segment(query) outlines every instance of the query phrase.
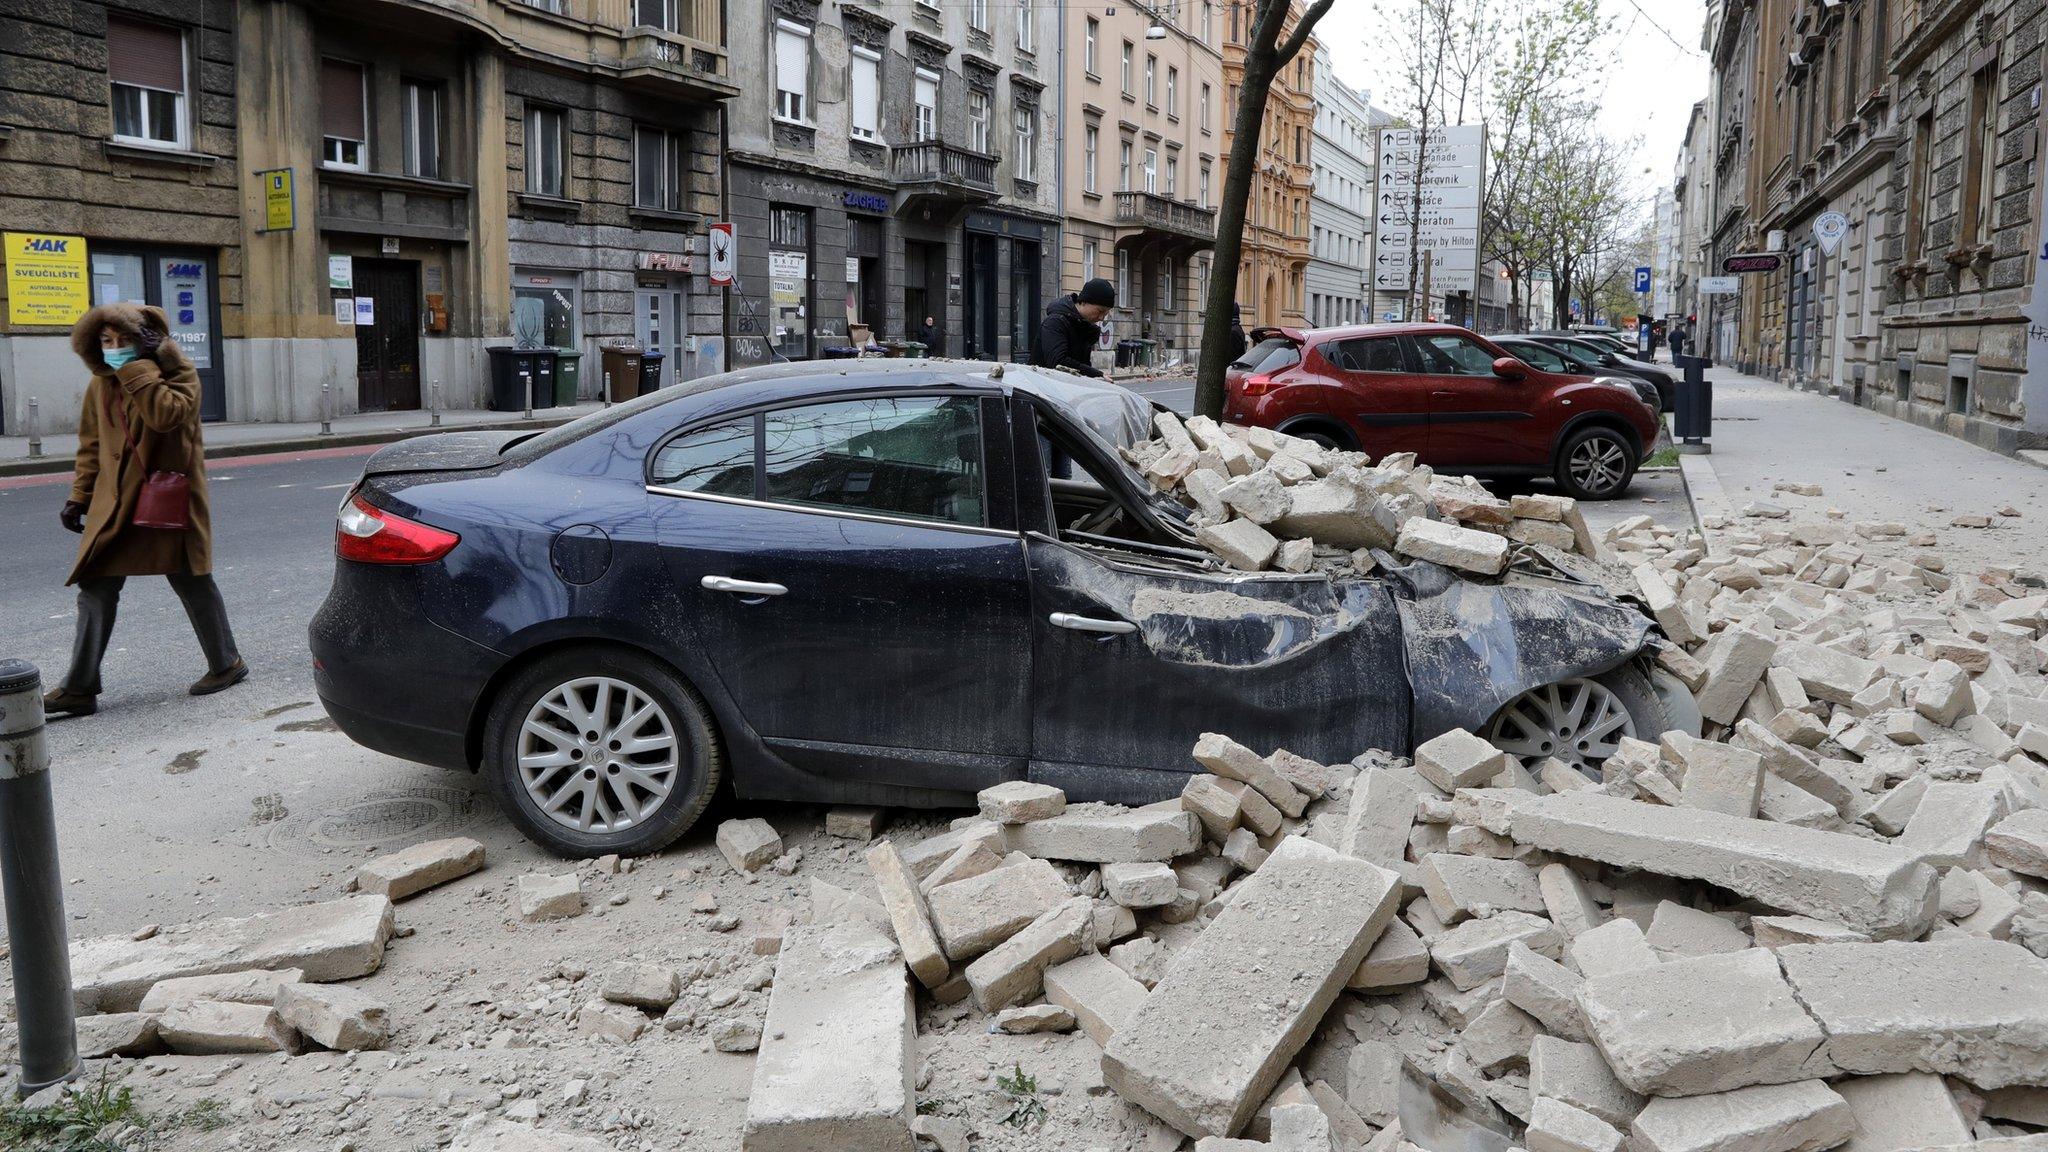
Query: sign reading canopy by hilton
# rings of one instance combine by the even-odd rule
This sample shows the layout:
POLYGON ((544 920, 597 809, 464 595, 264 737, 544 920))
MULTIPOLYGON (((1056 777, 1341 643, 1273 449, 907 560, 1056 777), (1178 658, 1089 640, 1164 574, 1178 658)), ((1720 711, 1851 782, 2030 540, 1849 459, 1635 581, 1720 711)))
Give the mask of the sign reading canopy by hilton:
POLYGON ((0 235, 0 251, 4 251, 8 296, 8 317, 10 324, 70 326, 90 307, 90 282, 85 238, 80 236, 8 232, 0 235))
POLYGON ((1731 274, 1774 272, 1783 267, 1783 255, 1778 253, 1752 253, 1731 255, 1722 259, 1723 272, 1731 274))

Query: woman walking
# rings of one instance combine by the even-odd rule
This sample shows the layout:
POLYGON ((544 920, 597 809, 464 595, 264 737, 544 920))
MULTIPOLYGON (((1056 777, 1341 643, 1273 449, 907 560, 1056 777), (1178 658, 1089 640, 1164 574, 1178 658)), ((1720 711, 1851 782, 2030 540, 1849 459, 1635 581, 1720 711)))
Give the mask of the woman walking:
POLYGON ((79 587, 74 653, 64 682, 45 696, 46 713, 84 715, 97 711, 101 662, 110 638, 122 588, 129 575, 165 575, 182 602, 208 662, 208 674, 189 686, 195 696, 218 691, 244 679, 249 671, 236 650, 221 594, 210 573, 210 527, 199 412, 199 382, 195 369, 168 333, 168 320, 159 308, 122 303, 103 305, 87 312, 74 327, 71 345, 93 375, 82 400, 74 484, 59 517, 65 528, 81 535, 78 557, 66 582, 79 587))

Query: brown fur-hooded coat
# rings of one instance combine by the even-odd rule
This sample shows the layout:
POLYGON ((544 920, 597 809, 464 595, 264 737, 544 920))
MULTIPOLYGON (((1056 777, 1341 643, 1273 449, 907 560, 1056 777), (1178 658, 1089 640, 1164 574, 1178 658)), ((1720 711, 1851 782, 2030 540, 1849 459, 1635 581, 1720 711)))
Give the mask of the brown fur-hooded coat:
POLYGON ((77 559, 65 583, 98 577, 210 572, 210 524, 200 422, 200 383, 194 367, 170 335, 167 318, 160 308, 118 302, 90 309, 74 326, 71 346, 92 373, 82 404, 72 500, 87 506, 77 559), (184 471, 190 482, 189 528, 182 531, 133 527, 131 522, 145 475, 154 470, 184 471), (154 356, 136 343, 137 357, 116 372, 101 358, 100 333, 107 326, 126 334, 132 342, 145 326, 164 335, 154 356), (123 415, 138 445, 132 451, 120 432, 123 415))

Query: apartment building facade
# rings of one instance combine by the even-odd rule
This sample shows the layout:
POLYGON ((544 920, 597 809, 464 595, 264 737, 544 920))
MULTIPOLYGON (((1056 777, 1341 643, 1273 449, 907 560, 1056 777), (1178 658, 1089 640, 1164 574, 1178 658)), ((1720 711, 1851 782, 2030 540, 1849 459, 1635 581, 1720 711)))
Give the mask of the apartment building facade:
POLYGON ((1194 365, 1199 355, 1201 318, 1216 237, 1216 207, 1226 163, 1220 0, 1191 0, 1171 6, 1124 5, 1065 10, 1065 84, 1061 101, 1064 232, 1060 284, 1069 293, 1091 278, 1109 279, 1118 287, 1118 305, 1106 324, 1105 343, 1129 339, 1150 341, 1154 363, 1194 365))
POLYGON ((1372 108, 1368 96, 1337 79, 1326 47, 1319 48, 1313 62, 1315 113, 1311 152, 1310 259, 1307 269, 1308 320, 1318 326, 1372 322, 1373 212, 1377 131, 1392 118, 1372 108))
MULTIPOLYGON (((1318 43, 1312 36, 1295 59, 1272 80, 1258 139, 1247 143, 1256 150, 1258 161, 1247 211, 1237 295, 1246 325, 1308 325, 1306 279, 1310 255, 1310 202, 1313 192, 1313 142, 1318 43)), ((1234 129, 1254 8, 1233 4, 1226 10, 1223 48, 1225 155, 1239 146, 1234 129)), ((1288 19, 1279 36, 1284 42, 1302 13, 1300 3, 1290 3, 1288 19)))

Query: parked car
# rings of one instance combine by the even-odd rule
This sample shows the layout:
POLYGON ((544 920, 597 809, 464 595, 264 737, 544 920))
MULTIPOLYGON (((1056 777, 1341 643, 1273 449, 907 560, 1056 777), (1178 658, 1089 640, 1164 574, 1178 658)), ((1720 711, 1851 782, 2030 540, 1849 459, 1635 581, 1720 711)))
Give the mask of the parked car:
POLYGON ((1581 371, 1627 376, 1646 381, 1655 387, 1659 397, 1658 407, 1661 412, 1675 411, 1676 381, 1665 367, 1611 350, 1603 344, 1576 335, 1568 336, 1551 333, 1526 334, 1525 338, 1539 341, 1570 358, 1581 371))
MULTIPOLYGON (((1494 336, 1493 341, 1512 355, 1533 367, 1549 372, 1592 377, 1600 374, 1577 362, 1567 359, 1564 354, 1530 337, 1494 336)), ((1613 376, 1630 384, 1644 403, 1654 408, 1661 408, 1662 400, 1654 385, 1643 379, 1631 376, 1613 376)))
POLYGON ((1439 470, 1487 476, 1550 476, 1574 498, 1607 499, 1622 495, 1659 428, 1656 413, 1613 374, 1556 373, 1532 367, 1485 338, 1457 326, 1418 323, 1321 329, 1274 337, 1296 344, 1295 351, 1227 384, 1225 418, 1234 422, 1271 427, 1342 448, 1359 448, 1376 457, 1409 450, 1439 470))
POLYGON ((370 457, 338 513, 335 580, 308 633, 319 699, 343 732, 363 746, 420 763, 481 771, 504 813, 532 840, 562 855, 654 852, 687 830, 722 786, 744 797, 832 803, 965 806, 979 789, 1010 779, 1045 780, 1079 800, 1151 803, 1180 793, 1198 734, 1215 730, 1331 763, 1377 747, 1399 753, 1454 727, 1484 732, 1530 762, 1553 755, 1590 769, 1624 737, 1698 724, 1689 696, 1645 654, 1654 625, 1642 609, 1531 558, 1500 580, 1472 581, 1432 564, 1386 557, 1373 577, 1234 572, 1194 544, 1189 510, 1153 489, 1116 451, 1150 432, 1152 410, 1133 393, 1054 372, 952 360, 772 364, 659 391, 546 432, 456 431, 389 445, 370 457))

